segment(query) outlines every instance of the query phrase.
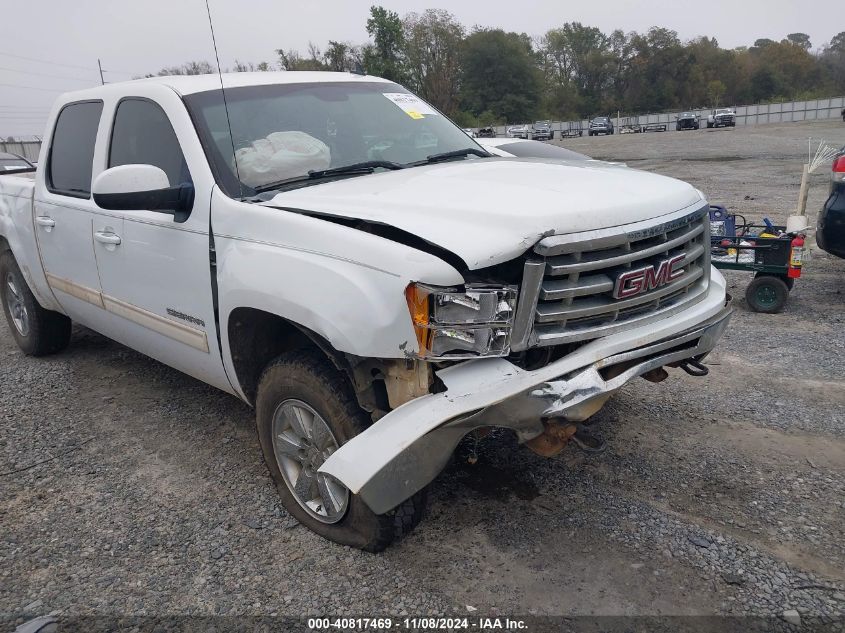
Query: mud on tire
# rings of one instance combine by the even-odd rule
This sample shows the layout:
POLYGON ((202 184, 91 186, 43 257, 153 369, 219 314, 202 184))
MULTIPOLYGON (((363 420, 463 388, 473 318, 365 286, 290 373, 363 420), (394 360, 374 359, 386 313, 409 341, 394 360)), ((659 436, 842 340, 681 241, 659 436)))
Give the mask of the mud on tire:
POLYGON ((324 354, 317 350, 301 350, 280 355, 266 367, 260 379, 256 404, 257 429, 264 457, 286 510, 305 526, 323 537, 338 543, 373 552, 381 551, 395 540, 407 534, 423 519, 427 495, 424 489, 388 513, 376 516, 359 497, 350 492, 343 517, 331 523, 319 520, 303 507, 282 473, 273 438, 274 417, 283 403, 290 402, 304 403, 314 410, 326 424, 338 445, 342 445, 363 431, 371 422, 370 418, 359 406, 347 378, 324 354))
POLYGON ((33 356, 43 356, 60 352, 68 346, 71 334, 71 320, 65 315, 45 309, 40 305, 31 291, 11 251, 7 249, 0 254, 0 301, 10 330, 17 344, 25 354, 33 356))

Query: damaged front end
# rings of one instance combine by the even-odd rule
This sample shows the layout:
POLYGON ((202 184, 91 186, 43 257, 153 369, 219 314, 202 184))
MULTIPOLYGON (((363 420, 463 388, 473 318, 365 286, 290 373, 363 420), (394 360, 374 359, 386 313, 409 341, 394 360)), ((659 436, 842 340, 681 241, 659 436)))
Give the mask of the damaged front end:
POLYGON ((555 454, 574 432, 572 425, 593 415, 613 393, 634 377, 641 376, 658 381, 664 378, 662 367, 696 363, 713 349, 727 327, 731 312, 723 281, 719 276, 701 301, 676 314, 659 327, 644 325, 588 342, 570 354, 536 370, 525 370, 503 358, 487 358, 456 364, 435 372, 446 390, 415 398, 379 419, 376 423, 336 451, 319 469, 340 481, 378 514, 388 512, 433 480, 447 463, 456 446, 466 434, 481 427, 500 427, 514 430, 519 440, 542 454, 555 454))

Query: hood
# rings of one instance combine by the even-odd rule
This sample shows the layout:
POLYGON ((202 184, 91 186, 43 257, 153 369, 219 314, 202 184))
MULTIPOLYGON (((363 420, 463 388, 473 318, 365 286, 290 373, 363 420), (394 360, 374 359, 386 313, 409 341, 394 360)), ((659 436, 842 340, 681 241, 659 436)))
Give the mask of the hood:
POLYGON ((367 175, 306 187, 278 194, 261 205, 366 221, 395 227, 455 254, 472 270, 508 261, 522 254, 545 236, 611 227, 656 217, 702 203, 702 195, 689 184, 671 178, 596 161, 554 161, 518 158, 490 158, 450 162, 367 175))

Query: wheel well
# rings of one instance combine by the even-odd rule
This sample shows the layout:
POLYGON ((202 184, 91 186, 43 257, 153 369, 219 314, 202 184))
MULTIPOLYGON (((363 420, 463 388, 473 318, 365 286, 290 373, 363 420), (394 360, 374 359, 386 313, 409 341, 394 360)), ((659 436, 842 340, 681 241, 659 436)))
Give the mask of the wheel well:
MULTIPOLYGON (((319 336, 277 315, 253 308, 237 308, 231 312, 228 322, 229 347, 238 382, 249 402, 254 402, 259 381, 263 370, 271 361, 282 353, 310 347, 326 352, 326 348, 331 349, 319 336)), ((331 360, 337 364, 337 359, 331 353, 327 353, 331 360)))
POLYGON ((8 242, 4 236, 0 235, 0 253, 10 249, 8 242))

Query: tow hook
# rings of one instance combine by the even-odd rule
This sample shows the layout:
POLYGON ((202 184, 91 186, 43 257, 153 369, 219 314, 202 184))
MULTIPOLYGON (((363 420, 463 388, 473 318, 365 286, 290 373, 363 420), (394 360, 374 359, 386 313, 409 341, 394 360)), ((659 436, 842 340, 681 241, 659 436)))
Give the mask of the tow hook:
POLYGON ((687 373, 692 376, 699 377, 705 376, 709 374, 709 368, 707 367, 697 360, 693 358, 682 362, 679 366, 687 373))

